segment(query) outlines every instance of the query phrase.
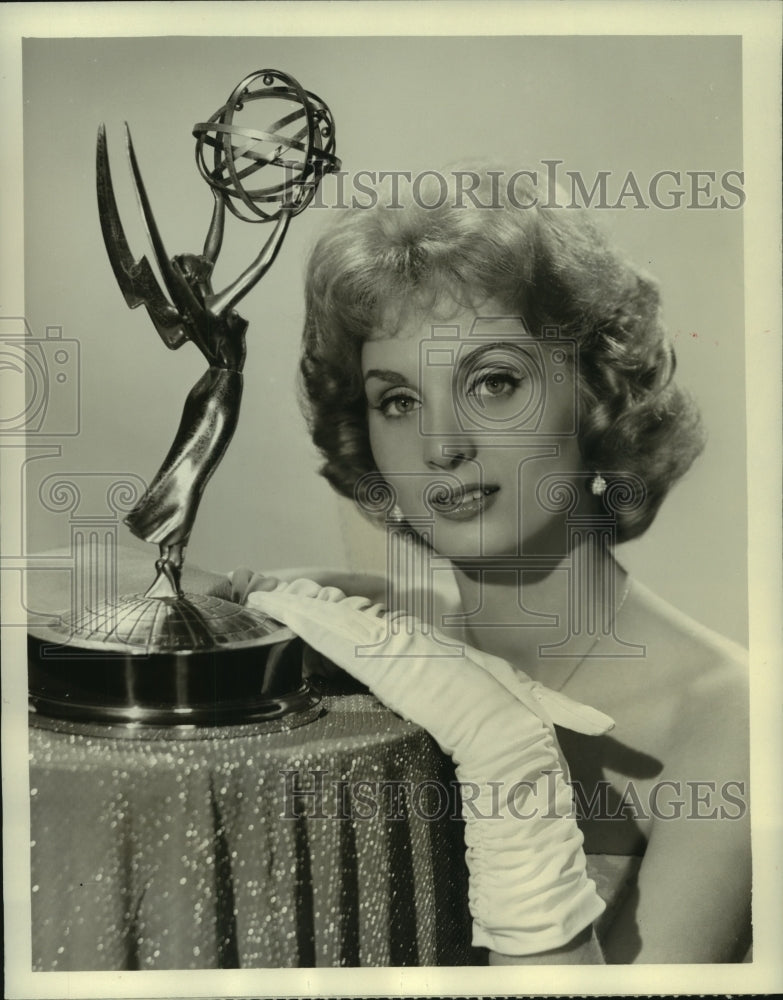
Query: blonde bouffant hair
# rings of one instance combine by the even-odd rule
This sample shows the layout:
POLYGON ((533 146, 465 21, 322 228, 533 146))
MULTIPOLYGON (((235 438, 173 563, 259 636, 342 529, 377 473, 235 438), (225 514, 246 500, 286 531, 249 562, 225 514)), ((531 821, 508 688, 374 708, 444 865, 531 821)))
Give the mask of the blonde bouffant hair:
POLYGON ((313 440, 323 456, 322 474, 340 494, 354 499, 357 483, 376 469, 369 443, 366 401, 361 373, 361 346, 370 336, 390 335, 407 310, 434 302, 443 292, 469 306, 490 298, 521 319, 534 338, 553 328, 578 343, 578 440, 586 469, 600 470, 607 483, 620 476, 642 484, 639 502, 617 513, 617 542, 638 536, 650 525, 670 487, 685 473, 703 446, 703 435, 693 401, 674 384, 675 357, 660 318, 658 284, 619 253, 584 210, 546 207, 530 176, 516 176, 513 192, 493 182, 503 167, 477 169, 480 180, 472 198, 459 197, 455 171, 440 175, 439 190, 448 184, 448 198, 423 196, 404 205, 345 209, 318 242, 310 256, 306 282, 306 313, 300 371, 304 404, 313 440))

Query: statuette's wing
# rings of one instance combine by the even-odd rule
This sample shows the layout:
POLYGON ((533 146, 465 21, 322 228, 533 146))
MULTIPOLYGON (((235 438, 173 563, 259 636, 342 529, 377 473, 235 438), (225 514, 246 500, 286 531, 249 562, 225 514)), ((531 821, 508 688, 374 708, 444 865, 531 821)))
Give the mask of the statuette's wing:
POLYGON ((144 304, 156 329, 168 348, 176 349, 189 339, 185 330, 180 313, 167 299, 160 287, 146 256, 135 260, 128 243, 120 219, 112 182, 107 149, 105 126, 101 125, 98 132, 96 161, 97 191, 100 221, 107 253, 114 273, 127 304, 133 309, 144 304))

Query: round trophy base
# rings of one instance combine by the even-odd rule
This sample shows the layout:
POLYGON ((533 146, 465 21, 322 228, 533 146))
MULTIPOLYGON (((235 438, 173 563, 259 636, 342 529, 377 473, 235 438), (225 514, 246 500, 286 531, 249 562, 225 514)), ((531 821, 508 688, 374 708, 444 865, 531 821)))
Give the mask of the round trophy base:
POLYGON ((291 728, 316 718, 320 695, 302 675, 304 644, 291 631, 261 613, 215 597, 198 595, 164 598, 133 595, 80 613, 28 634, 28 670, 30 705, 34 724, 50 727, 53 719, 59 727, 98 728, 103 735, 148 737, 162 733, 175 739, 199 736, 205 728, 232 727, 224 735, 238 735, 237 727, 272 730, 291 728))

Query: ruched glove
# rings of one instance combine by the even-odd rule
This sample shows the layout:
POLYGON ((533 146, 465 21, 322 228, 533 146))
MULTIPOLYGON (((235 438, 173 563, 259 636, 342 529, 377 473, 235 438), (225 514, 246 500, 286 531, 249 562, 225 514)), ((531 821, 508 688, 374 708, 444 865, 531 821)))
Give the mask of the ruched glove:
POLYGON ((521 957, 562 947, 593 922, 605 907, 587 873, 582 834, 577 827, 566 769, 554 734, 554 724, 595 735, 608 731, 614 723, 607 716, 534 682, 507 662, 451 640, 408 616, 390 615, 380 606, 304 579, 289 583, 255 578, 246 602, 293 629, 304 641, 368 687, 387 707, 428 730, 443 750, 453 756, 461 785, 474 945, 521 957))

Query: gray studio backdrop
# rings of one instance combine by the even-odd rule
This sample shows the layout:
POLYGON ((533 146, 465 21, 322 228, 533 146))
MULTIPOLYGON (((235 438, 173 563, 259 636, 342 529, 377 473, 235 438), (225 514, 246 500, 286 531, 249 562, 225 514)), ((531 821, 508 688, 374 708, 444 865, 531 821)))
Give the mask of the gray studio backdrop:
MULTIPOLYGON (((475 157, 540 168, 543 160, 561 160, 560 171, 578 171, 589 188, 599 171, 609 171, 610 204, 632 171, 648 208, 629 195, 620 209, 597 211, 630 255, 660 279, 667 323, 678 351, 680 379, 699 400, 709 433, 708 451, 669 498, 648 536, 618 550, 632 573, 702 622, 744 643, 747 627, 743 225, 740 197, 720 188, 723 174, 742 170, 741 40, 727 37, 252 38, 29 39, 24 42, 25 260, 27 321, 38 339, 52 326, 79 346, 79 432, 60 438, 61 455, 27 463, 28 547, 38 550, 69 544, 69 514, 44 508, 38 488, 53 473, 135 474, 149 481, 171 443, 186 393, 204 367, 195 347, 167 352, 142 308, 132 313, 125 305, 106 259, 97 216, 94 175, 96 126, 106 122, 115 183, 133 248, 139 254, 148 250, 128 177, 121 123, 130 122, 146 186, 169 253, 201 250, 212 200, 195 167, 191 126, 211 116, 245 74, 265 66, 284 70, 329 102, 337 123, 338 149, 351 187, 359 170, 419 172, 475 157), (670 210, 649 204, 649 181, 657 172, 681 172, 682 203, 670 210), (711 171, 717 180, 694 197, 687 171, 711 171)), ((317 476, 318 461, 298 409, 295 386, 306 252, 334 212, 335 187, 327 181, 323 208, 312 207, 295 221, 272 272, 238 307, 250 323, 243 409, 235 440, 205 494, 189 551, 191 561, 213 569, 320 565, 382 571, 385 539, 317 476)), ((248 265, 270 230, 229 219, 215 284, 222 287, 248 265)), ((72 402, 60 400, 64 420, 72 420, 72 402)), ((120 541, 139 546, 123 528, 120 541)), ((669 176, 660 193, 678 186, 669 176)))

